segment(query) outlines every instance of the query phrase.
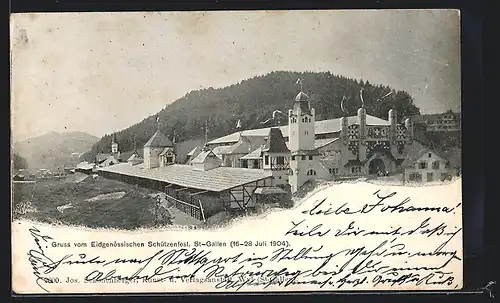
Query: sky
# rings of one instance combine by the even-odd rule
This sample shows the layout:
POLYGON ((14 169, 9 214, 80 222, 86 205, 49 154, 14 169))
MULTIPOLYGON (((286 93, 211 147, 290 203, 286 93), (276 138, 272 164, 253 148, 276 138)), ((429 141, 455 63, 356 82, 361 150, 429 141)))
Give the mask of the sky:
POLYGON ((459 112, 461 91, 459 11, 453 10, 386 10, 328 11, 181 12, 81 13, 47 13, 15 14, 11 16, 11 128, 13 140, 18 141, 50 132, 83 131, 99 137, 128 127, 159 111, 169 104, 192 90, 213 87, 224 87, 252 77, 278 70, 330 72, 351 78, 368 80, 372 84, 383 84, 410 93, 422 113, 438 113, 451 109, 459 112))

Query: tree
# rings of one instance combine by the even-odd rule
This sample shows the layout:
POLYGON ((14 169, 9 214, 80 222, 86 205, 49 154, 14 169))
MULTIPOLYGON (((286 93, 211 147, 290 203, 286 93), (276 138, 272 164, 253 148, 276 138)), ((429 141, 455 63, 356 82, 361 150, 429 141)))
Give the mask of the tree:
POLYGON ((16 169, 27 169, 28 167, 27 160, 24 158, 16 154, 13 154, 13 168, 16 169))

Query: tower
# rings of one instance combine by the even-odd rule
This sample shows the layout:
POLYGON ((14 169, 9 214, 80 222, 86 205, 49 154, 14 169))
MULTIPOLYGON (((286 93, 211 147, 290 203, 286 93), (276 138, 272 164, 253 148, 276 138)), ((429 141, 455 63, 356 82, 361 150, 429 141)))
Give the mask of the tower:
POLYGON ((158 129, 152 137, 148 141, 144 146, 143 154, 144 168, 148 169, 155 168, 160 166, 160 154, 165 151, 166 148, 173 148, 172 142, 165 136, 160 132, 159 119, 157 116, 158 129))
POLYGON ((118 144, 116 138, 116 134, 113 134, 111 146, 111 149, 112 155, 115 159, 119 161, 120 156, 120 152, 118 146, 118 144))
POLYGON ((366 141, 366 111, 364 107, 360 107, 357 112, 359 124, 359 136, 358 134, 359 142, 358 146, 359 150, 358 153, 360 162, 361 161, 365 161, 366 159, 366 148, 367 150, 366 141))
POLYGON ((313 148, 315 139, 315 109, 310 107, 309 98, 302 90, 296 97, 294 102, 293 109, 289 110, 289 147, 292 152, 305 151, 313 148))
POLYGON ((395 109, 391 109, 388 113, 388 119, 390 124, 389 131, 389 138, 390 150, 392 155, 396 155, 398 154, 397 133, 397 114, 395 109))
POLYGON ((118 143, 116 141, 116 136, 114 133, 112 137, 111 150, 112 154, 114 155, 118 153, 118 143))
POLYGON ((280 129, 278 128, 271 128, 269 132, 268 136, 262 149, 263 163, 263 169, 271 171, 274 178, 274 184, 278 186, 283 186, 288 183, 288 177, 287 172, 289 171, 290 165, 289 167, 290 152, 286 145, 285 140, 280 129))
POLYGON ((289 176, 289 181, 292 192, 297 191, 307 180, 316 179, 317 174, 318 154, 315 150, 314 146, 315 140, 315 109, 310 107, 309 98, 304 92, 300 91, 296 97, 294 102, 293 109, 289 110, 289 147, 291 154, 289 176))

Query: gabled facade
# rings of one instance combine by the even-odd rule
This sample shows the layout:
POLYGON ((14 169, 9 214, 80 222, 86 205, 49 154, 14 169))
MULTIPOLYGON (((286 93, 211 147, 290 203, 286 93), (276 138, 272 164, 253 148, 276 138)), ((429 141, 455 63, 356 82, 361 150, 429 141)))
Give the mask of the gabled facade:
POLYGON ((451 166, 449 161, 441 155, 418 142, 416 142, 408 149, 406 157, 402 164, 404 179, 407 182, 428 182, 450 180, 456 174, 456 170, 451 166))
POLYGON ((160 166, 160 154, 167 148, 173 148, 172 142, 158 130, 149 140, 144 146, 144 158, 143 156, 144 162, 144 168, 147 169, 155 168, 160 166))
POLYGON ((282 135, 281 131, 277 128, 271 128, 268 136, 262 148, 261 149, 263 160, 262 168, 265 170, 270 170, 272 173, 275 181, 275 185, 280 186, 288 184, 289 180, 288 176, 288 172, 290 168, 290 151, 285 144, 285 140, 282 135))

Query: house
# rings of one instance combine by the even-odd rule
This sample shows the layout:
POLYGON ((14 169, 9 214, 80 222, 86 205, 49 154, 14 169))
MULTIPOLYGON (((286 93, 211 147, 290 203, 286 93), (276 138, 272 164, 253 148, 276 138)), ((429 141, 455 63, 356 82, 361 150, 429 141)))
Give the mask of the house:
POLYGON ((403 172, 403 177, 406 182, 426 182, 450 180, 454 174, 454 171, 450 164, 451 164, 448 160, 436 152, 425 146, 418 141, 414 141, 412 145, 408 147, 407 154, 402 164, 403 172))
POLYGON ((143 158, 144 162, 144 166, 149 169, 161 166, 160 165, 161 159, 160 155, 164 152, 166 148, 173 148, 174 146, 172 142, 164 135, 158 129, 155 133, 147 142, 144 146, 143 152, 144 154, 143 158))

